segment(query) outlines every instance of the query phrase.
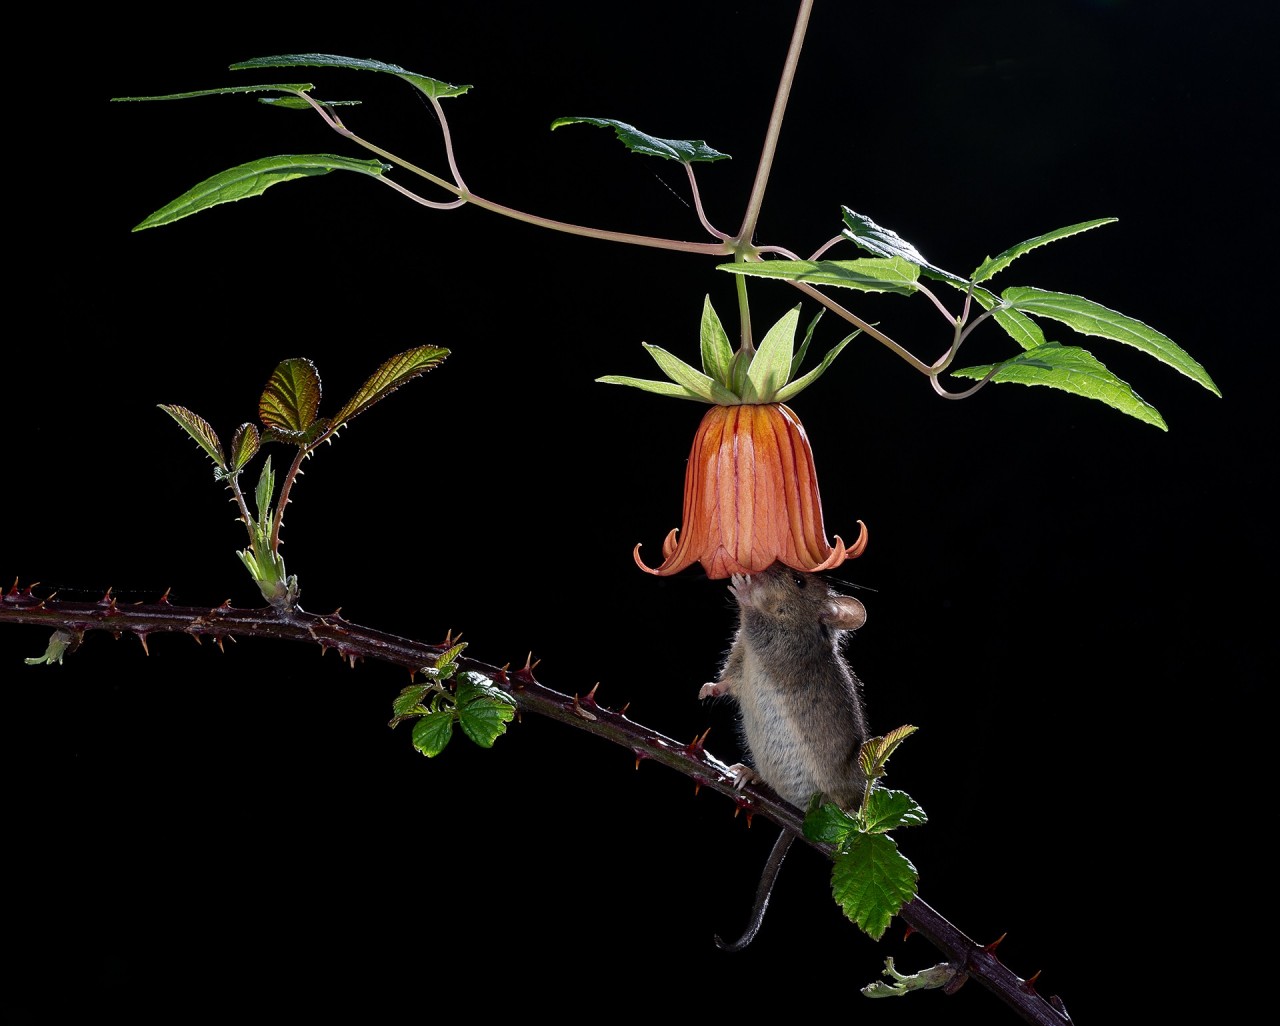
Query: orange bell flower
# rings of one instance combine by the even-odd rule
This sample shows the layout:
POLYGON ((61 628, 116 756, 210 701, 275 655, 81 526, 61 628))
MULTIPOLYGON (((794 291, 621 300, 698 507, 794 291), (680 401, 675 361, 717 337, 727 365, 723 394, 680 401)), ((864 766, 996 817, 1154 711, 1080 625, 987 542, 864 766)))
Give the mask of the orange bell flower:
POLYGON ((812 450, 801 422, 785 404, 776 403, 712 406, 704 416, 695 437, 686 472, 682 529, 670 531, 663 544, 664 562, 654 570, 643 563, 637 545, 633 553, 637 566, 654 575, 671 575, 699 561, 711 579, 762 572, 776 561, 803 572, 825 571, 862 554, 869 538, 860 520, 860 537, 850 548, 836 535, 834 546, 827 541, 812 450))
POLYGON ((708 296, 701 323, 701 371, 656 346, 644 345, 669 381, 610 375, 596 380, 711 404, 696 434, 686 472, 682 528, 670 531, 663 544, 663 563, 655 569, 643 563, 637 545, 632 554, 639 568, 655 575, 671 575, 699 561, 710 579, 762 572, 777 561, 802 572, 824 571, 862 554, 867 544, 867 530, 860 520, 860 536, 850 548, 836 535, 834 546, 827 541, 811 446, 800 421, 784 403, 818 378, 857 332, 840 341, 810 372, 795 378, 817 321, 810 324, 798 355, 793 348, 800 307, 790 310, 766 334, 759 347, 735 353, 708 296))

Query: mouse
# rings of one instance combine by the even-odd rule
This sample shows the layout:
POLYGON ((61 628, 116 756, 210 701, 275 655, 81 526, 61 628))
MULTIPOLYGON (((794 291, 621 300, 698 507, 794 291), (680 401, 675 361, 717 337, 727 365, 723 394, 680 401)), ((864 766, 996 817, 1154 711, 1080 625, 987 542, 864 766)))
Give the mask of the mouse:
MULTIPOLYGON (((737 702, 743 742, 751 762, 730 766, 736 789, 761 780, 785 800, 804 810, 815 792, 849 812, 861 804, 866 785, 858 754, 868 735, 861 683, 843 656, 843 641, 866 622, 867 612, 861 600, 839 592, 825 578, 776 563, 761 573, 732 576, 729 588, 738 606, 738 626, 732 645, 716 680, 701 685, 699 699, 727 697, 737 702)), ((776 875, 795 835, 785 830, 774 845, 759 886, 750 927, 736 942, 715 941, 722 950, 740 950, 753 940, 764 914, 776 875)))

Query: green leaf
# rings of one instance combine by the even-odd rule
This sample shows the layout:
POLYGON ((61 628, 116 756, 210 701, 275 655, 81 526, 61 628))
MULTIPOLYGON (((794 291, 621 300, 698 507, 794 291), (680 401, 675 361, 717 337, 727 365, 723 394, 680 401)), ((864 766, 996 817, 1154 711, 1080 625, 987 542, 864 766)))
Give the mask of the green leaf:
POLYGON ((259 415, 262 422, 276 435, 295 441, 306 434, 315 422, 322 393, 320 377, 314 363, 306 358, 290 358, 279 363, 271 375, 259 401, 259 415))
POLYGON ((798 325, 800 305, 789 310, 773 325, 769 328, 751 360, 742 397, 746 402, 773 402, 777 393, 787 384, 792 362, 796 330, 798 325))
POLYGON ((447 349, 429 346, 420 346, 393 356, 383 363, 331 420, 332 430, 337 430, 358 415, 408 382, 437 367, 451 352, 447 349))
POLYGON ((329 154, 307 154, 303 155, 280 155, 257 159, 223 171, 205 180, 150 215, 131 230, 136 231, 171 223, 217 205, 260 195, 269 187, 287 181, 326 174, 334 170, 348 170, 378 177, 391 166, 376 160, 360 160, 329 154))
POLYGON ((883 228, 867 217, 842 206, 842 215, 846 226, 842 234, 861 248, 881 257, 900 257, 918 266, 932 277, 967 286, 967 281, 928 262, 916 248, 889 229, 883 228))
POLYGON ((470 85, 457 86, 407 70, 399 66, 372 60, 352 58, 337 55, 309 53, 256 58, 230 65, 230 70, 307 66, 340 68, 393 74, 414 86, 428 96, 438 99, 462 95, 471 89, 470 85))
POLYGON ((1046 343, 1043 331, 1037 323, 1026 315, 1001 305, 999 297, 984 288, 976 287, 972 291, 974 298, 987 310, 994 310, 993 318, 1002 329, 1024 350, 1034 349, 1046 343))
POLYGON ((170 415, 197 443, 213 461, 219 470, 225 474, 228 469, 219 438, 214 430, 205 420, 184 407, 168 404, 158 404, 160 408, 170 415))
POLYGON ((1195 381, 1216 395, 1221 396, 1221 392, 1201 365, 1168 337, 1142 322, 1079 296, 1027 287, 1011 287, 1001 294, 1004 305, 1020 311, 1057 320, 1084 335, 1108 338, 1137 348, 1195 381))
MULTIPOLYGON (((243 86, 225 87, 161 95, 113 97, 109 102, 137 102, 175 100, 217 95, 241 94, 266 91, 294 93, 311 91, 315 87, 310 83, 291 83, 287 84, 266 84, 243 86)), ((305 101, 298 99, 303 106, 309 106, 305 101)))
POLYGON ((260 437, 256 424, 247 421, 236 430, 231 443, 231 454, 229 474, 238 474, 260 449, 260 437))
POLYGON ((718 269, 741 275, 774 278, 857 289, 861 291, 910 295, 916 291, 919 272, 917 265, 901 257, 861 258, 839 261, 776 260, 728 263, 717 265, 718 269))
MULTIPOLYGON (((265 97, 259 98, 258 102, 265 105, 295 110, 312 110, 314 106, 303 97, 286 95, 278 97, 265 97)), ((355 100, 325 100, 322 105, 327 108, 362 105, 363 101, 355 100)))
POLYGON ((417 750, 429 757, 437 756, 446 746, 452 737, 454 714, 452 710, 429 712, 415 722, 412 731, 412 743, 417 750))
POLYGON ((1128 384, 1113 374, 1085 349, 1049 342, 1000 364, 953 369, 951 373, 959 377, 977 379, 985 377, 995 365, 999 367, 991 380, 1000 383, 1010 382, 1028 385, 1043 385, 1102 402, 1124 413, 1164 430, 1168 427, 1158 411, 1140 398, 1128 384))
POLYGON ((862 815, 863 828, 867 834, 878 834, 902 827, 922 825, 927 822, 927 817, 921 807, 905 792, 876 786, 872 788, 862 815))
POLYGON ((550 126, 552 130, 565 125, 584 123, 614 129, 616 137, 632 152, 688 163, 730 159, 729 155, 715 150, 701 140, 680 140, 659 138, 643 132, 633 126, 617 120, 585 117, 561 117, 554 120, 550 126))
POLYGON ((713 306, 709 294, 704 297, 700 334, 702 366, 704 373, 727 388, 731 385, 731 371, 733 356, 733 347, 713 306))
POLYGON ((265 540, 269 535, 268 529, 271 518, 271 506, 274 493, 274 475, 271 458, 269 455, 264 462, 255 490, 255 502, 257 511, 259 528, 261 539, 265 540))
POLYGON ((808 324, 802 342, 794 354, 788 376, 788 381, 794 379, 808 351, 817 326, 825 312, 824 308, 819 308, 815 315, 808 324))
POLYGON ((973 272, 972 281, 976 283, 987 280, 1006 267, 1019 257, 1034 249, 1052 242, 1104 225, 1116 222, 1117 218, 1101 218, 1061 228, 1018 244, 1006 250, 994 258, 988 256, 980 266, 973 272))
POLYGON ((874 939, 882 937, 891 920, 907 902, 915 898, 918 875, 910 861, 900 853, 894 840, 887 834, 856 834, 851 837, 848 849, 837 854, 832 871, 832 894, 847 917, 874 939))
POLYGON ((485 748, 492 747, 498 736, 505 732, 506 724, 515 717, 515 704, 509 695, 482 674, 472 671, 467 671, 460 675, 457 687, 458 717, 460 725, 466 735, 476 744, 485 748))
POLYGON ((868 780, 874 780, 885 775, 885 766, 889 758, 904 740, 919 729, 912 725, 904 725, 893 730, 882 736, 873 737, 864 742, 860 749, 859 760, 864 773, 868 780))
POLYGON ((394 716, 392 726, 400 719, 408 716, 427 712, 421 701, 427 691, 433 689, 431 684, 415 684, 404 688, 393 702, 393 710, 394 716))
POLYGON ((820 843, 827 843, 840 847, 850 835, 857 832, 857 824, 852 818, 832 802, 810 804, 803 823, 804 836, 808 839, 820 843))

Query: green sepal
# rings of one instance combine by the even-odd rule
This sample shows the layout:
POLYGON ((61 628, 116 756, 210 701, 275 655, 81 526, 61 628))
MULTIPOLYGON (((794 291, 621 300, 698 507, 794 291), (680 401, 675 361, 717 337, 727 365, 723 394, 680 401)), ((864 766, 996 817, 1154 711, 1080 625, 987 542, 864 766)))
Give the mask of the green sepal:
POLYGON ((903 239, 894 232, 878 225, 868 217, 842 205, 842 215, 845 225, 842 235, 861 248, 877 256, 889 258, 900 257, 916 265, 929 277, 967 286, 967 280, 944 270, 926 260, 916 247, 903 239))
POLYGON ((733 347, 708 294, 704 298, 704 303, 700 328, 700 333, 702 368, 704 373, 727 388, 731 386, 732 364, 734 353, 733 347))
POLYGON ((833 897, 849 919, 875 940, 881 939, 893 916, 899 913, 902 907, 917 895, 918 873, 910 861, 900 852, 896 843, 888 834, 871 834, 855 833, 848 838, 847 846, 836 855, 831 876, 833 897))
POLYGON ((1001 293, 1002 305, 1015 310, 1059 321, 1082 335, 1107 338, 1136 348, 1195 381, 1220 398, 1221 392, 1202 366, 1168 337, 1142 322, 1080 296, 1028 287, 1011 287, 1001 293))
POLYGON ((137 231, 171 223, 218 205, 260 195, 272 186, 296 179, 319 176, 335 170, 348 170, 376 177, 392 167, 377 160, 361 160, 329 154, 291 155, 287 154, 257 159, 223 171, 201 182, 147 217, 131 230, 137 231))
POLYGON ((1043 245, 1104 225, 1116 222, 1117 218, 1101 218, 1064 227, 1018 244, 1006 250, 993 258, 988 256, 980 266, 974 270, 971 280, 974 284, 987 280, 1006 267, 1019 257, 1043 245))
POLYGON ((789 310, 769 328, 753 356, 747 372, 745 385, 742 391, 742 399, 749 403, 763 403, 774 402, 777 394, 787 383, 792 365, 795 334, 798 323, 800 306, 796 305, 789 310))
POLYGON ((950 373, 962 378, 981 379, 997 367, 991 382, 1047 386, 1072 394, 1100 401, 1119 411, 1166 431, 1167 424, 1157 410, 1138 396, 1128 384, 1110 371, 1086 349, 1049 342, 1001 363, 954 369, 950 373))
POLYGON ((713 378, 691 366, 660 347, 647 343, 641 343, 667 377, 703 402, 725 405, 735 405, 741 401, 722 384, 713 378))
POLYGON ((399 66, 374 60, 353 58, 329 54, 307 53, 256 58, 230 65, 230 70, 245 70, 261 68, 296 67, 326 67, 387 73, 391 74, 409 83, 429 97, 438 99, 462 95, 472 89, 470 85, 457 86, 407 70, 399 66))
POLYGON ((776 402, 787 402, 818 379, 850 341, 862 332, 860 328, 847 336, 834 346, 823 358, 818 365, 802 376, 792 381, 778 392, 776 396, 776 402))
POLYGON ((920 269, 918 265, 900 256, 818 261, 788 260, 773 260, 729 263, 717 265, 718 269, 741 275, 798 281, 809 284, 851 288, 866 292, 910 295, 916 292, 920 269))
POLYGON ((731 158, 707 145, 704 140, 682 140, 659 138, 648 134, 626 123, 612 119, 584 117, 560 117, 551 122, 551 130, 566 125, 583 123, 613 129, 616 136, 630 152, 686 163, 715 161, 731 158))

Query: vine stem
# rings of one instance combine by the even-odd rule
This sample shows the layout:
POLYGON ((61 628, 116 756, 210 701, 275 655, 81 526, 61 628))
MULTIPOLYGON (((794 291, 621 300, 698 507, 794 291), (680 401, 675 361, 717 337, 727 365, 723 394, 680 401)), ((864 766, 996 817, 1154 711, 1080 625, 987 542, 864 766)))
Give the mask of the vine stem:
MULTIPOLYGON (((301 610, 241 609, 227 603, 214 607, 173 606, 164 598, 154 603, 120 604, 109 592, 96 602, 73 602, 34 595, 34 585, 19 589, 16 582, 0 599, 0 623, 41 626, 68 634, 67 654, 76 652, 88 632, 133 633, 146 649, 149 634, 171 633, 213 639, 220 647, 226 638, 251 637, 302 642, 333 650, 353 667, 360 660, 372 660, 402 667, 412 676, 454 645, 452 638, 434 645, 393 635, 347 621, 338 614, 312 614, 301 610)), ((484 674, 511 695, 521 713, 546 717, 629 749, 637 761, 652 760, 691 778, 698 786, 725 795, 749 816, 760 815, 793 834, 828 858, 834 858, 834 847, 803 837, 803 813, 760 784, 737 789, 728 765, 705 750, 705 733, 685 744, 662 734, 597 701, 595 688, 585 696, 564 694, 542 684, 533 676, 532 659, 516 672, 462 656, 456 666, 484 674)), ((898 918, 943 954, 953 974, 944 991, 951 993, 972 977, 1033 1026, 1070 1026, 1072 1021, 1058 997, 1042 998, 1031 981, 1018 976, 1000 962, 994 951, 997 943, 982 945, 972 940, 917 896, 899 911, 898 918)))

